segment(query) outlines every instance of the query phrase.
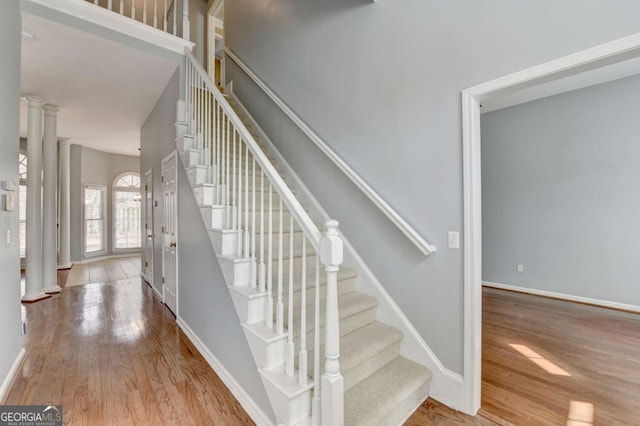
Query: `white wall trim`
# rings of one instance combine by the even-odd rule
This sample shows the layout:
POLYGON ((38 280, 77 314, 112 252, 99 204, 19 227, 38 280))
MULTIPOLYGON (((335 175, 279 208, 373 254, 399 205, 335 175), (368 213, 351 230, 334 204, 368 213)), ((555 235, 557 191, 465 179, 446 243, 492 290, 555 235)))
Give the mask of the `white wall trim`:
MULTIPOLYGON (((357 286, 359 291, 376 297, 379 302, 377 314, 378 320, 395 327, 402 331, 404 336, 401 346, 401 355, 429 368, 433 375, 430 385, 430 396, 442 403, 452 408, 459 409, 461 405, 463 392, 463 380, 462 376, 447 369, 443 365, 373 273, 339 228, 338 230, 344 243, 345 260, 344 264, 356 269, 358 276, 357 286)), ((253 128, 260 136, 262 141, 269 149, 269 156, 275 157, 279 167, 285 170, 291 185, 298 190, 298 196, 304 199, 304 204, 310 205, 310 212, 313 218, 321 222, 328 221, 330 217, 315 197, 278 150, 274 144, 235 94, 233 90, 229 93, 243 113, 251 122, 253 128)))
MULTIPOLYGON (((149 43, 174 52, 183 55, 186 49, 192 50, 195 44, 189 41, 165 32, 161 28, 157 29, 150 25, 134 20, 129 17, 85 1, 71 0, 22 0, 23 5, 35 5, 46 8, 83 21, 87 21, 93 24, 149 43)), ((117 4, 114 0, 114 10, 117 4)), ((28 7, 30 12, 32 7, 28 7)))
POLYGON ((225 52, 264 92, 307 136, 334 163, 402 232, 426 257, 438 249, 433 245, 429 243, 410 225, 372 188, 323 140, 294 112, 245 64, 227 47, 225 47, 225 52))
POLYGON ((86 264, 98 261, 121 258, 131 257, 142 253, 138 250, 125 253, 114 254, 98 256, 93 257, 89 257, 79 261, 72 261, 72 265, 79 265, 86 264))
POLYGON ((19 370, 23 363, 26 352, 25 348, 23 347, 18 354, 6 376, 3 381, 0 387, 0 404, 4 404, 8 392, 16 377, 19 370))
POLYGON ((484 281, 482 286, 492 288, 545 297, 584 304, 636 313, 640 313, 640 306, 586 297, 544 290, 535 289, 524 287, 506 284, 484 281))
POLYGON ((260 426, 270 426, 274 425, 272 420, 250 396, 228 371, 223 365, 211 352, 195 333, 181 317, 177 317, 177 323, 180 328, 190 340, 218 376, 231 392, 254 422, 260 426))
POLYGON ((528 88, 597 68, 640 56, 640 32, 584 50, 538 65, 462 90, 463 180, 464 227, 464 391, 463 411, 469 414, 475 414, 480 407, 481 380, 482 290, 482 219, 481 194, 481 162, 480 101, 494 96, 528 88))

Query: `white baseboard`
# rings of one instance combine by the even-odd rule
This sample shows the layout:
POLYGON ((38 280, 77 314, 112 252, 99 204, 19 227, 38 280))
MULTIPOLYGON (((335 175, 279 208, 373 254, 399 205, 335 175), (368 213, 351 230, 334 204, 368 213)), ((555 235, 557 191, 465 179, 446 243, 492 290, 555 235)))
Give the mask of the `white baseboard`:
POLYGON ((15 379, 17 373, 21 366, 25 356, 26 352, 25 348, 21 348, 19 353, 2 383, 0 387, 0 404, 4 404, 8 391, 15 379))
POLYGON ((154 295, 158 300, 160 303, 164 303, 163 296, 161 292, 152 285, 153 284, 148 283, 151 287, 154 295))
POLYGON ((123 258, 130 257, 138 255, 142 255, 140 251, 133 251, 131 252, 114 254, 98 256, 82 259, 84 260, 74 261, 71 263, 74 265, 80 265, 100 261, 119 258, 123 258))
POLYGON ((255 423, 260 426, 274 426, 273 420, 262 410, 215 356, 210 351, 183 319, 178 316, 177 324, 202 355, 214 371, 231 392, 255 423))
POLYGON ((602 307, 631 312, 640 313, 640 306, 632 305, 598 299, 590 298, 543 290, 534 289, 517 286, 485 281, 483 281, 483 286, 493 288, 541 296, 557 299, 586 304, 602 307))
MULTIPOLYGON (((430 396, 451 408, 458 410, 462 409, 462 399, 464 391, 464 381, 462 376, 446 368, 441 362, 383 286, 374 274, 340 230, 339 231, 344 243, 345 264, 355 269, 358 273, 357 287, 359 291, 377 298, 379 302, 377 314, 378 320, 399 329, 404 335, 401 346, 401 355, 428 368, 433 374, 430 386, 430 396)), ((298 190, 298 196, 304 204, 309 205, 312 218, 316 221, 325 221, 329 219, 329 215, 269 138, 233 91, 227 93, 233 98, 244 115, 251 121, 252 125, 261 137, 262 141, 270 150, 269 155, 275 157, 279 168, 286 172, 288 183, 298 190)))

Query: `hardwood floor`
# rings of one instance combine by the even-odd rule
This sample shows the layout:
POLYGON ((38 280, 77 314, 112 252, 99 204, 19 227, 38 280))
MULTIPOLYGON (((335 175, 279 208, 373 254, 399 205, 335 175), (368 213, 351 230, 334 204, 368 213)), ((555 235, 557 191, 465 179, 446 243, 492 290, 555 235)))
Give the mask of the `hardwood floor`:
POLYGON ((23 306, 28 328, 25 338, 26 358, 4 404, 62 404, 64 424, 83 425, 121 425, 130 424, 153 425, 244 425, 253 424, 246 413, 202 357, 178 328, 173 317, 165 307, 153 298, 151 289, 139 277, 67 287, 60 294, 43 301, 23 306))
POLYGON ((482 407, 484 411, 517 425, 563 425, 568 424, 593 425, 640 425, 640 315, 534 296, 487 288, 483 292, 483 324, 482 407))
MULTIPOLYGON (((4 404, 63 404, 64 424, 83 425, 121 424, 250 425, 252 421, 210 367, 179 329, 169 311, 153 297, 151 289, 137 277, 67 287, 50 299, 22 306, 29 333, 25 337, 26 358, 4 404)), ((520 425, 558 425, 575 424, 640 425, 640 317, 636 315, 496 290, 484 290, 482 416, 466 416, 429 399, 405 423, 410 426, 515 424, 520 425)), ((64 283, 68 271, 60 271, 60 283, 64 283)))

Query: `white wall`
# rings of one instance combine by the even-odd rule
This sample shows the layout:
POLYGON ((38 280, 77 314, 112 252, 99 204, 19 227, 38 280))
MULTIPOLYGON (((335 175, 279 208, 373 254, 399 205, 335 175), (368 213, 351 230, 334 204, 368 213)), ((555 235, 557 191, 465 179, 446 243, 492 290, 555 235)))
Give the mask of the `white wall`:
MULTIPOLYGON (((19 122, 21 19, 19 9, 19 2, 0 2, 0 26, 2 34, 0 41, 0 84, 2 90, 0 97, 0 182, 7 180, 18 184, 19 122)), ((0 201, 0 335, 2 339, 0 346, 0 387, 7 383, 6 378, 22 347, 20 332, 21 315, 20 310, 20 267, 19 244, 18 209, 8 212, 4 210, 4 203, 0 201), (11 244, 6 243, 7 232, 12 233, 11 244)), ((0 194, 6 194, 5 191, 0 190, 0 194)), ((12 194, 17 198, 17 191, 12 194)))
POLYGON ((488 113, 482 117, 483 279, 492 282, 640 306, 637 248, 640 244, 640 128, 640 75, 488 113), (516 272, 516 264, 524 265, 524 273, 516 272))
POLYGON ((292 124, 227 58, 227 75, 239 97, 331 216, 339 220, 343 232, 446 367, 461 374, 463 369, 463 251, 446 249, 447 230, 462 230, 462 167, 460 93, 463 89, 554 58, 640 31, 640 3, 633 0, 607 1, 603 0, 527 1, 495 0, 288 0, 236 0, 225 5, 225 42, 239 57, 425 238, 441 249, 426 259, 292 124))

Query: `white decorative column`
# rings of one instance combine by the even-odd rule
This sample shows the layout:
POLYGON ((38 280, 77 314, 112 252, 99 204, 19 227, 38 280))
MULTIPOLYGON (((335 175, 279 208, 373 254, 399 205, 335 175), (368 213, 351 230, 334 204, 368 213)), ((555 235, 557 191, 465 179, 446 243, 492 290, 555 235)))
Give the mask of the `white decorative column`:
POLYGON ((27 200, 26 223, 26 253, 25 294, 22 298, 22 302, 34 302, 51 296, 43 293, 43 272, 42 205, 41 193, 42 181, 42 100, 36 97, 27 97, 28 107, 27 163, 27 200))
POLYGON ((59 201, 60 205, 60 250, 58 264, 58 269, 67 269, 71 268, 70 251, 70 151, 71 143, 70 139, 61 139, 59 143, 60 147, 59 154, 60 180, 59 184, 60 192, 59 190, 60 197, 59 201))
MULTIPOLYGON (((189 0, 183 0, 182 21, 182 38, 186 40, 190 40, 190 33, 189 10, 189 0)), ((174 7, 174 16, 176 10, 174 7)))
POLYGON ((338 222, 334 220, 325 222, 325 234, 320 242, 320 260, 324 266, 327 275, 326 294, 325 337, 325 370, 321 380, 322 426, 342 426, 344 422, 344 384, 343 377, 340 372, 340 340, 338 302, 337 276, 343 260, 343 242, 338 232, 338 222))
POLYGON ((43 166, 43 292, 48 293, 57 293, 61 290, 57 283, 57 118, 58 108, 54 105, 46 104, 44 108, 43 166))

